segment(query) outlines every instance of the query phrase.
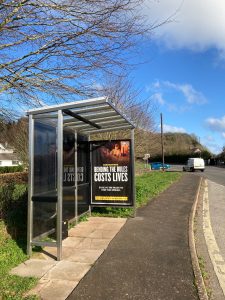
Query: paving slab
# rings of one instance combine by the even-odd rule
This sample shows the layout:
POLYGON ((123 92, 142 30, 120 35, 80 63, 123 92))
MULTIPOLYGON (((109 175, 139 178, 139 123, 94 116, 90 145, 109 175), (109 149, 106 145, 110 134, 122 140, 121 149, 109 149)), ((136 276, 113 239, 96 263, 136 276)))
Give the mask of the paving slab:
POLYGON ((70 237, 66 238, 64 241, 63 239, 62 246, 65 247, 72 247, 77 248, 80 244, 84 242, 86 238, 82 237, 70 237))
POLYGON ((33 277, 40 278, 45 275, 48 271, 54 267, 57 263, 56 261, 43 260, 39 259, 30 259, 28 260, 16 267, 12 269, 10 273, 14 275, 22 276, 23 277, 33 277))
POLYGON ((41 299, 51 300, 50 299, 58 300, 62 300, 66 299, 74 288, 78 283, 78 281, 58 280, 52 280, 49 284, 43 287, 39 292, 41 299))
POLYGON ((40 278, 40 279, 36 287, 27 293, 27 295, 37 294, 41 299, 46 300, 54 299, 58 300, 62 300, 66 299, 76 286, 102 254, 110 242, 126 222, 126 219, 116 218, 99 218, 91 217, 87 222, 83 222, 77 225, 76 227, 69 230, 69 237, 63 240, 62 259, 59 263, 56 261, 57 249, 54 247, 45 247, 41 256, 42 259, 31 259, 12 270, 12 273, 21 276, 32 276, 40 278), (109 226, 104 227, 105 224, 109 224, 109 226))
POLYGON ((112 222, 108 222, 110 223, 102 223, 99 227, 100 231, 101 229, 104 230, 119 230, 123 227, 124 223, 118 222, 119 223, 112 222))
MULTIPOLYGON (((69 261, 85 263, 90 264, 94 264, 96 260, 100 257, 104 250, 104 249, 97 250, 93 249, 94 250, 88 249, 76 249, 76 251, 73 250, 73 255, 72 253, 66 257, 66 255, 64 259, 69 261)), ((65 252, 68 250, 66 249, 63 251, 65 252)))
POLYGON ((120 223, 125 224, 127 219, 123 218, 119 218, 103 217, 90 217, 89 219, 89 223, 104 223, 102 224, 109 223, 120 223))
POLYGON ((35 288, 27 293, 26 296, 35 295, 39 295, 40 299, 44 299, 48 300, 52 299, 57 300, 65 300, 69 295, 74 288, 78 283, 78 281, 57 280, 53 279, 54 280, 44 280, 42 279, 35 288))
MULTIPOLYGON (((100 230, 95 230, 91 233, 90 233, 88 237, 92 238, 95 239, 93 238, 100 239, 110 239, 114 238, 114 237, 118 232, 118 228, 117 230, 113 229, 114 230, 110 230, 98 229, 100 230)), ((119 230, 121 227, 120 225, 119 230)))
MULTIPOLYGON (((64 247, 63 250, 62 256, 62 260, 85 263, 89 264, 93 264, 100 256, 103 253, 104 249, 75 249, 72 247, 64 247)), ((50 255, 46 255, 45 256, 46 259, 54 259, 53 257, 56 257, 57 253, 57 249, 55 248, 49 247, 48 251, 47 249, 48 254, 50 253, 53 256, 51 257, 48 256, 50 255)))
MULTIPOLYGON (((69 230, 69 237, 86 237, 90 235, 92 233, 97 229, 97 227, 87 226, 89 227, 85 226, 80 226, 77 228, 73 228, 69 230)), ((98 227, 100 226, 99 224, 98 227)))
POLYGON ((91 265, 86 263, 75 262, 67 261, 62 260, 55 265, 55 267, 50 270, 43 276, 43 280, 47 279, 50 280, 56 279, 59 280, 75 281, 79 281, 87 272, 90 269, 91 265))
POLYGON ((95 239, 91 239, 91 242, 90 249, 94 249, 97 250, 102 249, 106 249, 108 246, 111 240, 112 239, 99 239, 93 238, 95 239))

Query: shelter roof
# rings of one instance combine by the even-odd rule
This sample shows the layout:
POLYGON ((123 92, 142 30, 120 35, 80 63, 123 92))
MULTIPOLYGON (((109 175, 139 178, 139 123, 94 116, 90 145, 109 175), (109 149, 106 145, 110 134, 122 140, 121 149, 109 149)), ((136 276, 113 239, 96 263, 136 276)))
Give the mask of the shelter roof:
POLYGON ((84 100, 78 101, 65 103, 51 106, 46 106, 28 111, 27 114, 32 115, 36 119, 46 119, 50 118, 57 119, 58 115, 58 111, 62 111, 64 116, 63 121, 64 127, 70 128, 84 134, 88 134, 109 131, 117 130, 132 129, 136 127, 123 112, 116 107, 114 103, 109 100, 108 97, 100 97, 84 100))

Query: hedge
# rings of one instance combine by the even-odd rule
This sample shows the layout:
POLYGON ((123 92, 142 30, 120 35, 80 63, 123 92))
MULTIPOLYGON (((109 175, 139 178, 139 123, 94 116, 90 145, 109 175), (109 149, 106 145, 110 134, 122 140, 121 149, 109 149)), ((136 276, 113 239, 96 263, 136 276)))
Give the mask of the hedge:
POLYGON ((14 173, 10 173, 0 174, 0 186, 5 185, 7 185, 11 183, 20 184, 26 184, 28 181, 28 173, 26 172, 18 172, 14 173))
MULTIPOLYGON (((188 159, 188 158, 193 157, 199 157, 192 154, 173 154, 171 155, 165 155, 164 158, 165 163, 176 164, 186 164, 188 159)), ((162 157, 160 154, 159 156, 155 156, 149 159, 150 162, 162 162, 162 157)))
POLYGON ((17 166, 6 166, 0 167, 0 173, 7 173, 22 172, 24 169, 25 168, 21 165, 17 166))
POLYGON ((27 204, 27 185, 23 184, 16 184, 12 182, 7 185, 0 186, 0 220, 3 220, 7 228, 8 233, 14 238, 19 239, 23 238, 26 234, 27 204))

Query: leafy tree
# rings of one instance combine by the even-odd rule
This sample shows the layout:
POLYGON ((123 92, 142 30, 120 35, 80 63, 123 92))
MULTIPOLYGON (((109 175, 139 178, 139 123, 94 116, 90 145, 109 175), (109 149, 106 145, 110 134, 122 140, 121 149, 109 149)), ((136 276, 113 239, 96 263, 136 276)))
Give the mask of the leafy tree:
POLYGON ((225 161, 225 146, 223 146, 222 151, 218 156, 218 159, 224 161, 225 161))

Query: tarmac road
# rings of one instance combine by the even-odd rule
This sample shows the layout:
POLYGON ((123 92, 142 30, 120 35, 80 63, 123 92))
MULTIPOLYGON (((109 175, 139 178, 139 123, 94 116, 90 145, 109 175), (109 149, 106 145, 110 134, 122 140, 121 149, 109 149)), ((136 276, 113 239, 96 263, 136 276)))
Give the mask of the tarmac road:
MULTIPOLYGON (((216 167, 212 166, 206 166, 204 172, 197 171, 191 174, 202 176, 207 179, 218 184, 223 185, 225 186, 225 168, 216 167)), ((183 165, 171 165, 171 171, 182 171, 183 167, 183 165)), ((189 173, 191 173, 190 171, 189 173)))
MULTIPOLYGON (((216 167, 210 166, 206 166, 205 170, 204 175, 202 173, 200 174, 209 180, 218 184, 225 186, 225 168, 216 167)), ((198 174, 197 171, 196 174, 198 174)))
POLYGON ((197 220, 197 246, 198 256, 203 257, 205 264, 205 268, 209 275, 208 288, 211 289, 211 295, 210 299, 220 300, 225 299, 225 168, 214 167, 212 166, 207 166, 204 173, 199 172, 195 172, 193 176, 198 175, 202 176, 207 180, 202 192, 202 198, 199 204, 197 220))

